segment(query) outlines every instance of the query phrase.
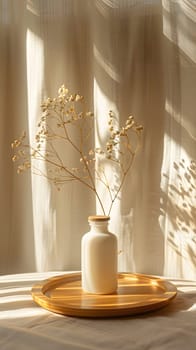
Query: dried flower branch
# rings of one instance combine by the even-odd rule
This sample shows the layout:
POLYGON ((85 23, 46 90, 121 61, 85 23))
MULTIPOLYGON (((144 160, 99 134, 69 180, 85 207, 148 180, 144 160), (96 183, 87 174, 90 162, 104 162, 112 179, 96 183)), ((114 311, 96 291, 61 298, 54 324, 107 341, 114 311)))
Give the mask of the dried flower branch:
POLYGON ((21 137, 13 142, 11 146, 16 151, 11 160, 19 162, 16 172, 21 173, 31 168, 33 172, 38 175, 43 176, 55 185, 58 189, 67 182, 74 181, 78 181, 94 192, 105 216, 106 211, 97 188, 97 181, 101 182, 106 189, 109 195, 111 203, 107 214, 109 215, 112 209, 114 203, 124 183, 126 177, 131 167, 139 146, 141 134, 143 127, 137 124, 132 116, 129 116, 124 126, 120 128, 115 127, 115 117, 112 111, 109 112, 108 127, 108 139, 104 147, 87 148, 94 130, 94 113, 85 110, 85 105, 84 98, 78 94, 70 94, 67 88, 63 86, 59 89, 57 98, 48 98, 41 104, 42 112, 41 118, 39 122, 34 144, 32 145, 26 142, 26 133, 23 133, 21 137), (118 182, 115 186, 111 184, 107 176, 103 163, 103 161, 109 162, 114 166, 118 173, 118 182), (67 152, 71 151, 77 154, 78 164, 69 164, 65 154, 62 149, 67 152), (45 164, 45 170, 40 166, 41 162, 45 164))

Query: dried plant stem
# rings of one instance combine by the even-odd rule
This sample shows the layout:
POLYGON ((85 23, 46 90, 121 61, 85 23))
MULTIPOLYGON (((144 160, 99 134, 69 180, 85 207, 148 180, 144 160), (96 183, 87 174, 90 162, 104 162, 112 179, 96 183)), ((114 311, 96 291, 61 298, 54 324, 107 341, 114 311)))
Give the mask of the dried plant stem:
MULTIPOLYGON (((133 163, 135 156, 137 152, 138 147, 138 143, 137 142, 137 146, 134 152, 129 148, 128 147, 129 152, 131 155, 131 159, 129 164, 126 170, 124 171, 121 183, 120 184, 118 189, 115 194, 113 199, 111 200, 111 204, 109 210, 108 215, 110 215, 113 205, 120 192, 122 188, 126 177, 133 163)), ((137 132, 137 137, 139 142, 139 136, 140 136, 137 132)))
MULTIPOLYGON (((92 189, 94 192, 99 202, 102 209, 104 216, 105 214, 105 210, 103 204, 99 195, 96 189, 95 182, 92 175, 86 160, 84 155, 82 151, 78 148, 76 144, 71 140, 69 136, 66 128, 65 125, 63 125, 64 131, 66 135, 67 140, 71 145, 79 154, 83 162, 89 176, 89 178, 91 182, 92 186, 88 185, 88 187, 92 189)), ((85 184, 84 181, 83 183, 85 184)))
MULTIPOLYGON (((49 164, 55 166, 55 167, 65 171, 67 173, 73 178, 76 180, 77 180, 82 183, 90 189, 94 191, 94 187, 93 187, 86 182, 84 181, 78 176, 69 170, 68 168, 61 164, 59 164, 49 159, 44 157, 37 149, 36 152, 40 157, 41 158, 36 158, 36 160, 40 160, 44 161, 49 164)), ((34 151, 33 147, 32 150, 34 151)))
POLYGON ((118 189, 115 194, 113 199, 111 200, 111 204, 109 210, 108 215, 110 215, 113 205, 121 190, 125 180, 126 176, 129 171, 129 169, 130 169, 134 159, 134 156, 133 156, 129 165, 126 171, 124 172, 121 183, 120 184, 118 189))
POLYGON ((105 179, 105 181, 101 178, 101 174, 99 174, 99 173, 95 168, 95 173, 97 176, 97 180, 101 182, 106 188, 107 189, 110 196, 111 201, 112 199, 112 193, 109 185, 108 182, 107 178, 105 174, 104 169, 102 169, 102 173, 105 179))

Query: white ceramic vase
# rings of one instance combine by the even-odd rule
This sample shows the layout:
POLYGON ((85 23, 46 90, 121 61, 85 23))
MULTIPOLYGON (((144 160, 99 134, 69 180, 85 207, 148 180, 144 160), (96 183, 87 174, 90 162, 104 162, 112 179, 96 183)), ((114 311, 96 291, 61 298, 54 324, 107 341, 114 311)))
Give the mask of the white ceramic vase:
POLYGON ((90 231, 85 234, 82 239, 81 250, 81 254, 82 286, 83 290, 90 293, 99 294, 111 294, 116 292, 117 288, 117 237, 112 233, 108 231, 109 216, 90 216, 88 219, 90 226, 90 231))

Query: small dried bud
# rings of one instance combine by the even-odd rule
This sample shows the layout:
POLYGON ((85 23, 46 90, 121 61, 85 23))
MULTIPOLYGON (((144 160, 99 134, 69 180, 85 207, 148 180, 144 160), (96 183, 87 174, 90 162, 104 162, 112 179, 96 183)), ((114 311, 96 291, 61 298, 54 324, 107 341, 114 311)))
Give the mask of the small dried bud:
POLYGON ((77 172, 78 170, 78 168, 72 168, 73 173, 74 172, 77 172))
POLYGON ((83 96, 81 96, 78 94, 76 94, 75 99, 76 102, 81 101, 83 98, 83 96))
POLYGON ((138 131, 142 131, 143 130, 143 126, 141 125, 140 125, 136 127, 137 132, 138 131))
POLYGON ((75 99, 76 95, 70 95, 69 100, 71 102, 75 101, 75 99))
POLYGON ((63 96, 67 95, 68 91, 67 87, 66 89, 64 85, 63 85, 59 88, 58 92, 59 96, 63 96))
POLYGON ((12 161, 15 162, 18 158, 15 154, 12 158, 12 161))
POLYGON ((86 113, 86 116, 89 117, 93 117, 95 115, 93 113, 89 111, 89 112, 86 113))
POLYGON ((24 166, 23 165, 19 165, 17 169, 17 173, 19 174, 23 172, 24 170, 24 166))
POLYGON ((31 156, 33 159, 36 155, 37 151, 35 150, 33 150, 31 154, 31 156))
POLYGON ((109 114, 110 118, 113 118, 114 116, 114 114, 110 109, 109 114))
POLYGON ((16 148, 20 146, 21 145, 21 141, 19 140, 15 140, 11 145, 12 148, 16 148))
POLYGON ((24 170, 28 169, 32 166, 31 165, 29 161, 25 161, 23 165, 24 166, 24 170))
POLYGON ((83 118, 83 112, 79 112, 81 113, 78 113, 78 118, 81 119, 83 118))

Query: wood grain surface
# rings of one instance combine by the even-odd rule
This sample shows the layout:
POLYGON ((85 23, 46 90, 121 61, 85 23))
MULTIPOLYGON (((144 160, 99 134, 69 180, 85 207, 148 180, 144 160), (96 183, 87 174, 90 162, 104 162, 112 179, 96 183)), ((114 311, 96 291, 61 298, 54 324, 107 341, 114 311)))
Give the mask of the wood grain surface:
POLYGON ((36 303, 47 310, 69 316, 86 317, 114 317, 132 315, 138 314, 155 310, 167 305, 176 295, 177 293, 176 287, 166 280, 145 275, 126 273, 118 273, 118 288, 115 294, 104 295, 90 294, 81 289, 81 273, 69 273, 61 276, 53 277, 33 286, 32 291, 32 297, 36 303))

